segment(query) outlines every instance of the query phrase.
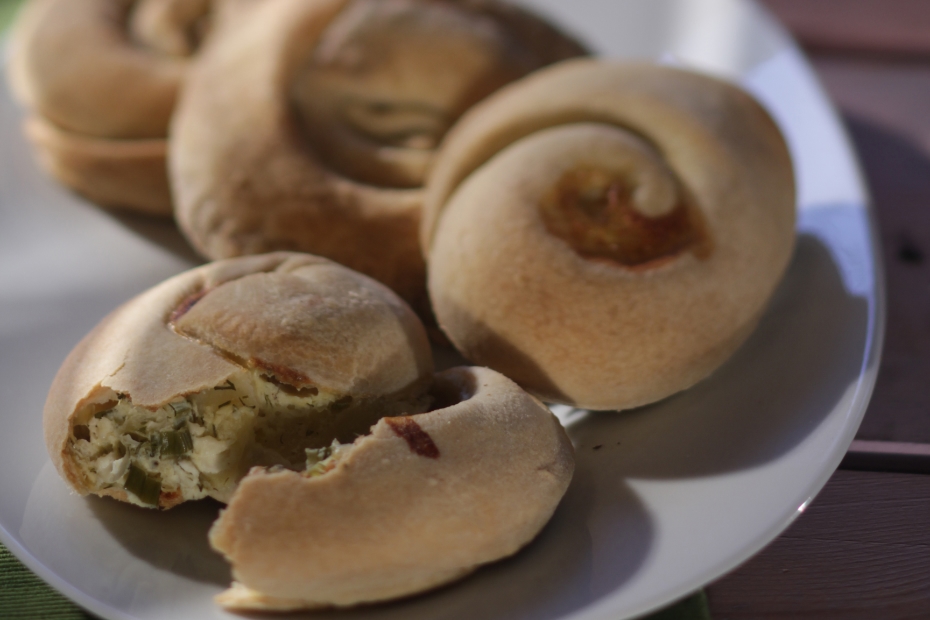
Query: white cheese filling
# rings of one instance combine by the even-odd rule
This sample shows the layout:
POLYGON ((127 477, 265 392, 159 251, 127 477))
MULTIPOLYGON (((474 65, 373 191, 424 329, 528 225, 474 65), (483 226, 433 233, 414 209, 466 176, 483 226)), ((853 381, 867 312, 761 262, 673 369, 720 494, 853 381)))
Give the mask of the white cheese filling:
POLYGON ((272 382, 259 372, 242 371, 218 387, 174 400, 154 410, 132 404, 130 396, 112 393, 99 404, 90 405, 76 414, 69 449, 92 494, 123 489, 129 502, 142 506, 170 506, 182 501, 211 497, 227 503, 240 479, 254 466, 286 468, 318 475, 331 469, 342 446, 365 434, 380 417, 426 412, 429 402, 428 396, 387 400, 354 401, 351 397, 309 389, 297 391, 272 382))

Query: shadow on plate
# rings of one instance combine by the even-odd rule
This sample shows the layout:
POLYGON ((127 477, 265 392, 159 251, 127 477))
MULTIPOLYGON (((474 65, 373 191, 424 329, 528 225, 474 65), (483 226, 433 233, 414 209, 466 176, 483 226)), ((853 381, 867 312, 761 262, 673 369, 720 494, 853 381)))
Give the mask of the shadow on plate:
POLYGON ((755 333, 737 353, 708 380, 656 404, 624 412, 574 412, 565 419, 580 460, 597 459, 602 470, 621 472, 624 477, 662 479, 697 477, 744 470, 776 460, 803 442, 858 383, 868 336, 868 303, 865 298, 848 293, 842 275, 827 246, 813 235, 801 234, 789 271, 755 333))
MULTIPOLYGON (((513 557, 483 567, 470 576, 438 590, 395 602, 361 607, 347 610, 310 612, 288 616, 293 619, 334 620, 408 620, 416 618, 435 620, 553 620, 564 617, 589 605, 613 591, 635 575, 647 555, 654 536, 652 523, 643 506, 625 483, 617 479, 612 494, 596 498, 594 491, 594 472, 582 465, 577 469, 570 488, 551 520, 536 539, 513 557)), ((259 614, 245 614, 245 617, 268 618, 259 614)))
POLYGON ((106 498, 89 497, 85 500, 94 516, 123 548, 133 556, 158 569, 171 572, 187 579, 227 587, 232 580, 229 566, 220 555, 210 548, 207 536, 210 527, 215 520, 222 505, 212 500, 203 500, 184 504, 167 511, 147 510, 106 498))
MULTIPOLYGON (((435 591, 395 602, 347 610, 310 612, 288 618, 392 620, 427 618, 434 620, 464 620, 474 618, 489 620, 555 620, 585 607, 612 592, 636 574, 649 551, 654 535, 651 519, 633 492, 622 480, 615 480, 610 493, 596 494, 592 461, 580 463, 568 492, 542 533, 515 556, 483 567, 467 578, 435 591)), ((104 498, 88 498, 83 501, 98 522, 126 552, 154 568, 203 583, 225 587, 231 582, 230 569, 223 559, 210 549, 206 535, 221 506, 210 500, 185 504, 165 512, 145 510, 104 498)))
POLYGON ((133 233, 148 240, 178 257, 194 265, 204 264, 205 260, 193 249, 184 237, 172 219, 152 216, 123 211, 114 211, 102 209, 102 211, 133 233))
MULTIPOLYGON (((649 554, 655 535, 652 519, 631 488, 621 479, 613 476, 607 489, 600 487, 598 464, 589 459, 580 461, 569 490, 550 521, 537 538, 513 557, 482 567, 467 578, 440 589, 400 601, 340 611, 320 611, 287 617, 341 620, 407 620, 416 618, 436 620, 555 620, 595 603, 634 577, 649 554)), ((69 491, 52 466, 47 462, 34 485, 21 534, 32 552, 56 574, 83 591, 123 607, 151 604, 172 596, 205 596, 204 590, 171 593, 183 583, 171 575, 209 586, 207 593, 227 587, 231 581, 231 570, 221 556, 210 549, 207 534, 222 505, 211 500, 188 503, 164 512, 142 509, 107 498, 77 498, 69 491)))
POLYGON ((67 583, 94 598, 122 608, 179 595, 181 589, 187 597, 192 589, 183 584, 192 581, 217 591, 231 582, 230 570, 223 558, 209 548, 207 533, 221 506, 213 501, 194 502, 165 512, 142 509, 107 498, 76 496, 59 476, 51 462, 47 461, 34 481, 27 501, 19 534, 29 552, 38 562, 67 583))

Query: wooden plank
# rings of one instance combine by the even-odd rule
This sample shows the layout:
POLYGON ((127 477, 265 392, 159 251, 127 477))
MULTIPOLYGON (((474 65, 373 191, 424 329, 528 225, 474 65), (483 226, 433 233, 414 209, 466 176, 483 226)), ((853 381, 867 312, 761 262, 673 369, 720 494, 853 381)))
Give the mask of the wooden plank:
POLYGON ((924 158, 930 151, 930 117, 927 113, 927 106, 930 99, 930 60, 923 63, 901 63, 817 55, 811 56, 813 65, 831 97, 846 115, 871 123, 897 135, 923 152, 924 158))
POLYGON ((839 468, 849 470, 880 472, 894 472, 930 474, 930 444, 855 440, 846 454, 839 468))
POLYGON ((910 56, 930 56, 930 3, 925 0, 762 0, 792 31, 802 44, 815 51, 866 52, 910 56))
POLYGON ((930 391, 926 388, 930 373, 930 116, 927 111, 930 100, 930 65, 903 65, 815 57, 814 64, 828 91, 843 111, 872 192, 882 244, 888 296, 888 318, 884 353, 874 396, 858 435, 858 439, 930 443, 930 391))
POLYGON ((707 588, 712 615, 715 620, 793 619, 884 620, 930 618, 930 475, 838 471, 805 513, 780 537, 762 552, 734 572, 707 588))

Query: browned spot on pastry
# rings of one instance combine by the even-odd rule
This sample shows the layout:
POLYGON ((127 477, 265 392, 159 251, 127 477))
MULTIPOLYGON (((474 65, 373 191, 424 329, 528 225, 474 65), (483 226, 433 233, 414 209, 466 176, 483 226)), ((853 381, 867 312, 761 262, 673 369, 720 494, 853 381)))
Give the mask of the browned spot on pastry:
POLYGON ((397 435, 405 440, 412 451, 421 456, 435 459, 439 458, 440 454, 439 450, 428 433, 423 430, 415 420, 408 416, 385 418, 386 422, 397 435))
POLYGON ((264 371, 269 374, 269 380, 280 387, 295 389, 301 392, 306 391, 311 391, 311 393, 316 393, 317 389, 310 386, 311 380, 304 374, 297 370, 280 365, 264 361, 257 358, 251 358, 249 365, 264 371))
POLYGON ((159 507, 170 507, 176 504, 181 497, 181 490, 174 490, 172 491, 164 491, 160 493, 159 500, 159 507))
POLYGON ((187 313, 188 311, 208 293, 210 289, 203 289, 185 298, 181 303, 171 314, 169 318, 169 323, 174 323, 187 313))
POLYGON ((634 189, 620 176, 598 168, 579 168, 566 172, 550 191, 545 194, 540 204, 540 210, 544 223, 551 234, 565 241, 580 255, 589 259, 604 259, 632 268, 655 267, 691 249, 701 257, 700 247, 703 243, 702 227, 697 212, 683 199, 667 214, 656 217, 646 216, 634 207, 632 196, 634 189))

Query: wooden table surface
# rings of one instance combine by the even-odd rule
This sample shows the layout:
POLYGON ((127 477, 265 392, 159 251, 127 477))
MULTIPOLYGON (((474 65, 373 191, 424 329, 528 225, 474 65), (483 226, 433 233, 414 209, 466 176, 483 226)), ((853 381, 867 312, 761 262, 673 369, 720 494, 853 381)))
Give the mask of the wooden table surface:
POLYGON ((874 395, 851 452, 823 491, 789 530, 751 561, 707 588, 714 620, 795 619, 878 620, 930 619, 930 0, 762 0, 789 27, 804 46, 827 89, 845 119, 869 183, 881 236, 888 295, 887 331, 883 358, 874 395))

